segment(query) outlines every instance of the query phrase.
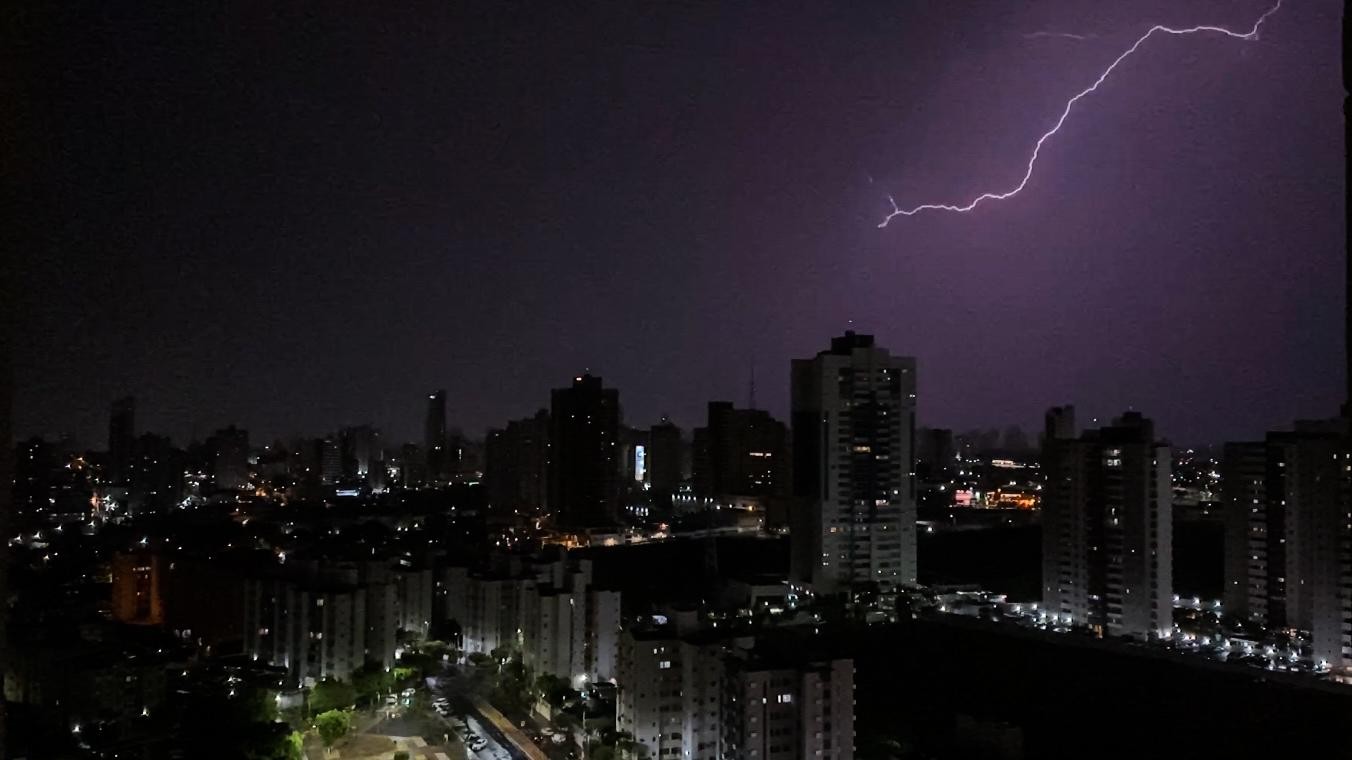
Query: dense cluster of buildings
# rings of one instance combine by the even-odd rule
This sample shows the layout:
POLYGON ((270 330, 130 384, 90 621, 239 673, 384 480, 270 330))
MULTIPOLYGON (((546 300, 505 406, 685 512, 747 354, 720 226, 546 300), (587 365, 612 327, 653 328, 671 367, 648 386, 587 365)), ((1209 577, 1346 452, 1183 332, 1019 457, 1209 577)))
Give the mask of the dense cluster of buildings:
MULTIPOLYGON (((229 426, 184 449, 136 428, 133 398, 113 404, 107 452, 80 452, 67 442, 26 441, 19 445, 15 485, 22 545, 40 550, 47 528, 93 529, 102 521, 133 523, 144 515, 223 506, 234 517, 306 503, 405 504, 400 494, 435 494, 456 486, 478 490, 474 509, 495 548, 471 559, 441 550, 396 551, 365 543, 285 547, 260 540, 229 560, 151 546, 118 551, 109 562, 108 616, 126 625, 161 629, 197 653, 234 653, 276 668, 290 688, 396 664, 404 647, 435 635, 450 637, 467 653, 517 653, 532 673, 554 675, 578 688, 605 681, 617 685, 616 724, 660 758, 849 758, 853 752, 853 666, 849 657, 783 646, 708 609, 735 607, 738 615, 840 601, 874 621, 896 619, 898 599, 919 582, 917 527, 922 516, 978 505, 1041 513, 1040 623, 1140 641, 1177 636, 1173 573, 1174 495, 1211 500, 1216 482, 1225 523, 1225 612, 1254 631, 1283 631, 1308 645, 1320 668, 1342 676, 1352 665, 1352 455, 1345 421, 1304 422, 1259 441, 1227 444, 1218 471, 1192 469, 1181 488, 1170 447, 1137 411, 1081 431, 1072 406, 1052 408, 1037 447, 1018 430, 961 435, 916 427, 917 363, 877 345, 872 336, 846 332, 813 357, 792 361, 789 424, 760 409, 710 401, 705 422, 687 433, 666 417, 645 428, 625 425, 619 391, 586 373, 550 393, 549 407, 489 431, 481 445, 448 427, 445 392, 429 393, 423 441, 390 449, 372 424, 350 426, 319 438, 252 447, 247 431, 229 426), (717 526, 719 514, 789 538, 788 574, 727 582, 707 594, 709 607, 673 608, 660 615, 596 581, 592 560, 564 549, 626 527, 717 526)), ((34 667, 11 678, 18 700, 41 703, 46 659, 35 654, 34 667)))
POLYGON ((440 574, 436 592, 442 599, 446 616, 458 623, 463 651, 489 653, 499 650, 519 650, 525 665, 534 672, 568 679, 575 687, 587 682, 614 680, 617 638, 622 626, 621 592, 594 587, 590 561, 557 556, 546 559, 501 557, 490 567, 475 571, 462 567, 448 567, 440 574))
POLYGON ((433 619, 433 574, 430 568, 414 568, 399 560, 291 560, 268 574, 249 574, 243 580, 244 651, 256 659, 285 667, 295 686, 309 686, 326 678, 346 679, 365 664, 384 669, 395 665, 401 640, 414 641, 425 639, 433 619))

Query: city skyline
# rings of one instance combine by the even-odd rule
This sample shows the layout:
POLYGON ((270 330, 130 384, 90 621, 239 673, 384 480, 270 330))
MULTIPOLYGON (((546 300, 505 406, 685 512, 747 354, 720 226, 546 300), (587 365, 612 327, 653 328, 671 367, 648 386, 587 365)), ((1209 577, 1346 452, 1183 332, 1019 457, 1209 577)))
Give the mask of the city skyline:
POLYGON ((710 10, 670 8, 653 18, 626 12, 595 20, 606 42, 562 41, 547 32, 574 23, 548 10, 493 20, 515 43, 489 48, 471 34, 489 19, 453 10, 390 19, 387 33, 363 37, 370 9, 311 28, 290 15, 222 17, 207 26, 172 10, 125 9, 88 25, 60 24, 60 15, 31 20, 35 34, 61 53, 58 97, 20 132, 35 184, 62 201, 36 215, 42 252, 19 266, 16 435, 71 433, 100 446, 111 401, 136 395, 139 426, 183 440, 235 422, 268 439, 372 421, 394 440, 419 440, 419 395, 446 387, 449 423, 473 434, 534 412, 552 386, 588 368, 624 392, 626 418, 645 425, 666 414, 689 428, 710 399, 742 400, 754 365, 760 406, 783 419, 789 408, 783 364, 850 326, 918 359, 930 384, 919 423, 958 429, 1015 423, 1032 431, 1045 407, 1066 402, 1101 420, 1126 408, 1146 409, 1171 441, 1189 445, 1252 437, 1296 418, 1319 417, 1342 400, 1341 283, 1344 196, 1342 123, 1336 3, 1291 3, 1267 20, 1260 41, 1159 39, 1105 85, 1112 91, 1067 123, 1024 194, 974 216, 911 219, 876 230, 887 190, 958 196, 975 183, 1013 176, 1053 108, 1153 23, 1247 25, 1268 3, 1145 3, 1105 10, 1058 3, 991 14, 959 9, 944 17, 909 8, 726 12, 717 35, 703 35, 710 10), (232 30, 274 29, 244 38, 258 61, 195 55, 232 30), (110 41, 124 36, 155 45, 155 57, 131 57, 110 41), (258 87, 212 86, 231 68, 258 87), (300 38, 312 57, 290 57, 280 41, 300 38), (615 88, 626 95, 614 113, 598 106, 615 88), (467 29, 426 41, 427 28, 467 29), (1070 29, 1084 40, 1034 33, 1070 29), (165 119, 196 126, 165 132, 165 119))
POLYGON ((1044 0, 1038 3, 458 3, 192 6, 160 0, 102 6, 78 1, 8 13, 18 34, 7 168, 15 241, 4 323, 0 468, 0 757, 426 760, 889 760, 1289 756, 1352 713, 1352 265, 1347 258, 1346 183, 1346 8, 1332 0, 1044 0))

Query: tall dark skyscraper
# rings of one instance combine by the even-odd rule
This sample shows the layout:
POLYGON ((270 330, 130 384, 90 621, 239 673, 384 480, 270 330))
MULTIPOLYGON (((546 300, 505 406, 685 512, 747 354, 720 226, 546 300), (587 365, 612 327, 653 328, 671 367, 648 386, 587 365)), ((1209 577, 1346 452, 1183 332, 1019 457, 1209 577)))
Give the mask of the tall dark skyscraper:
POLYGON ((448 478, 449 472, 447 450, 446 391, 439 390, 428 395, 428 404, 424 432, 424 451, 426 459, 426 480, 431 483, 442 483, 448 478))
POLYGON ((213 483, 217 490, 237 490, 247 487, 250 481, 249 462, 249 439, 247 430, 232 426, 217 431, 207 440, 207 447, 211 460, 213 483))
POLYGON ((647 480, 654 494, 664 495, 668 502, 683 480, 684 444, 681 428, 673 423, 664 415, 658 423, 650 427, 646 460, 647 480))
POLYGON ((127 469, 127 482, 129 490, 129 508, 134 515, 147 512, 166 511, 178 503, 182 497, 186 459, 184 454, 173 446, 169 438, 148 433, 140 436, 136 441, 135 450, 127 469))
POLYGON ((532 517, 548 509, 548 485, 549 413, 542 409, 533 417, 510 421, 505 428, 490 430, 485 441, 486 464, 485 478, 491 514, 505 521, 515 516, 532 517))
POLYGON ((115 483, 125 483, 128 477, 131 461, 134 455, 136 435, 135 428, 135 398, 128 396, 113 402, 110 416, 108 446, 109 456, 108 479, 115 483))
POLYGON ((1172 631, 1172 523, 1171 457, 1169 446, 1155 439, 1153 423, 1136 412, 1127 412, 1111 425, 1075 436, 1074 407, 1056 407, 1048 412, 1043 447, 1044 492, 1043 503, 1043 603, 1047 612, 1059 616, 1063 623, 1087 626, 1110 635, 1143 638, 1172 631))
POLYGON ((916 492, 913 473, 914 423, 916 403, 916 363, 913 357, 894 356, 874 343, 873 336, 847 332, 814 358, 792 361, 792 400, 794 504, 792 518, 794 576, 821 593, 830 594, 871 589, 887 594, 900 585, 916 583, 916 492))
POLYGON ((716 401, 707 405, 707 425, 694 431, 693 471, 692 476, 696 496, 716 499, 731 496, 776 497, 790 493, 789 471, 788 431, 784 424, 772 418, 768 412, 755 409, 736 409, 731 402, 716 401))
POLYGON ((371 424, 343 428, 339 433, 339 438, 342 478, 351 480, 365 481, 372 476, 373 472, 382 466, 383 454, 380 444, 380 434, 371 424))
POLYGON ((406 488, 415 488, 426 483, 426 463, 427 459, 425 453, 419 445, 414 443, 406 443, 400 448, 398 460, 399 468, 399 484, 406 488))
POLYGON ((551 403, 548 471, 549 475, 549 504, 560 526, 567 528, 600 528, 614 526, 618 521, 619 490, 618 483, 620 469, 618 439, 620 408, 618 390, 604 388, 601 378, 586 374, 574 378, 571 387, 552 390, 551 403))

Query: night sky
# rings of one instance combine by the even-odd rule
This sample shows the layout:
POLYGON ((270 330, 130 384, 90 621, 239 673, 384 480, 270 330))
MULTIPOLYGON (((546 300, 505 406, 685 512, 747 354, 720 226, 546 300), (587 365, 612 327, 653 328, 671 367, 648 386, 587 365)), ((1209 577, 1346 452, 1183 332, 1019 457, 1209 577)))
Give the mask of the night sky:
POLYGON ((1295 418, 1333 415, 1341 402, 1345 185, 1339 0, 1288 0, 1253 43, 1216 36, 1155 37, 1069 118, 1021 195, 965 215, 927 214, 877 228, 892 192, 900 205, 960 201, 1017 183, 1032 145, 1070 98, 1152 24, 1250 26, 1267 1, 987 2, 691 4, 429 3, 414 12, 354 3, 60 3, 17 19, 26 42, 17 138, 25 220, 38 234, 18 276, 17 434, 73 432, 88 447, 104 446, 111 400, 137 395, 139 427, 186 439, 234 421, 253 430, 255 442, 371 420, 395 442, 418 438, 427 390, 447 388, 451 423, 473 434, 548 404, 548 392, 586 367, 620 389, 627 423, 647 426, 665 411, 686 428, 701 423, 708 399, 745 403, 753 364, 759 405, 786 414, 789 359, 810 356, 849 326, 919 360, 920 423, 958 428, 1038 424, 1045 406, 1074 402, 1084 418, 1136 408, 1155 418, 1161 433, 1182 444, 1250 437, 1295 418))

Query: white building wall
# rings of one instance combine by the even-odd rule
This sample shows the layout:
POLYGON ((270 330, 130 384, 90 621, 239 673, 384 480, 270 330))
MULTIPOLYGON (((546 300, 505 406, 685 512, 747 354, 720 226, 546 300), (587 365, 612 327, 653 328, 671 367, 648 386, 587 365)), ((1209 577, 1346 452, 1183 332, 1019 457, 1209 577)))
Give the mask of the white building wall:
POLYGON ((720 647, 713 645, 698 645, 682 641, 680 649, 682 717, 680 733, 680 757, 692 760, 718 760, 721 756, 721 703, 723 670, 720 647))
POLYGON ((398 584, 398 628, 415 634, 420 638, 426 638, 432 618, 433 586, 433 572, 429 569, 403 569, 396 573, 398 584))
POLYGON ((384 668, 392 667, 395 661, 395 654, 397 646, 397 591, 394 582, 380 582, 369 584, 366 589, 366 657, 372 663, 384 668))
POLYGON ((620 639, 619 677, 617 687, 617 731, 627 731, 646 747, 651 757, 656 759, 678 757, 682 747, 680 736, 683 722, 681 693, 682 683, 679 642, 673 639, 636 637, 632 632, 625 632, 620 639))
POLYGON ((622 620, 621 613, 621 594, 617 591, 592 591, 588 594, 591 614, 591 653, 590 672, 593 679, 597 681, 608 681, 617 677, 617 668, 619 633, 622 620))

